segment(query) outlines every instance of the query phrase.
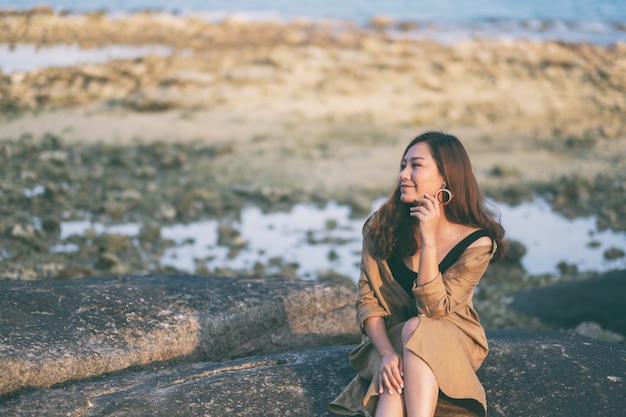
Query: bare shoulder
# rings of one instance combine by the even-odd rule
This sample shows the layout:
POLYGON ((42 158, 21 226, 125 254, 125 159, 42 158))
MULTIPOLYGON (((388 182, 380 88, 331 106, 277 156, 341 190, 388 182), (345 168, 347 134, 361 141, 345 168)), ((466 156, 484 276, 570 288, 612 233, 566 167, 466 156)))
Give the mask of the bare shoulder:
MULTIPOLYGON (((482 236, 473 242, 469 247, 473 247, 482 246, 492 245, 493 241, 491 237, 487 236, 482 236)), ((481 229, 467 226, 465 231, 465 235, 467 236, 472 233, 481 229)))
POLYGON ((484 236, 482 237, 481 237, 472 243, 469 247, 473 247, 482 246, 492 245, 493 241, 491 238, 492 237, 484 236))

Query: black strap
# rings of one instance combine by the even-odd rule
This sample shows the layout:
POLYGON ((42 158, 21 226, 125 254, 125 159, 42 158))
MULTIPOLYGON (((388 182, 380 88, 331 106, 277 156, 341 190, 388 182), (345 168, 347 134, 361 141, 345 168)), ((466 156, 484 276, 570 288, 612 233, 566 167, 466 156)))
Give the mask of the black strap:
MULTIPOLYGON (((417 275, 417 273, 408 268, 402 260, 392 256, 387 262, 394 278, 412 298, 413 297, 412 288, 417 275)), ((457 261, 466 248, 483 236, 489 236, 488 232, 482 229, 472 233, 461 241, 447 254, 439 265, 439 270, 442 274, 457 261)))
POLYGON ((488 232, 484 229, 480 229, 472 233, 462 240, 456 245, 452 248, 444 258, 439 265, 439 270, 442 274, 456 262, 460 257, 463 252, 473 243, 480 238, 485 236, 489 236, 488 232))
POLYGON ((388 265, 392 274, 394 278, 412 298, 413 294, 412 293, 412 289, 415 280, 417 276, 417 273, 408 268, 401 258, 400 259, 393 257, 388 260, 388 265))

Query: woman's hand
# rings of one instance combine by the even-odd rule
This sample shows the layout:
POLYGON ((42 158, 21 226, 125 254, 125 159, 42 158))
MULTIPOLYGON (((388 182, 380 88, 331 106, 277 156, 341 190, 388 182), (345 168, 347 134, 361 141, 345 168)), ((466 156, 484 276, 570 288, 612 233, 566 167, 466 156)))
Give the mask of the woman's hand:
POLYGON ((401 393, 404 388, 403 379, 403 361, 401 356, 395 349, 389 339, 385 325, 385 321, 382 317, 374 316, 367 318, 364 322, 365 332, 381 356, 381 361, 378 377, 378 390, 380 394, 386 391, 392 394, 395 392, 401 393))
POLYGON ((416 207, 411 207, 411 215, 417 218, 419 222, 420 253, 418 275, 416 281, 417 285, 423 285, 434 279, 439 274, 437 244, 436 238, 437 232, 437 227, 442 214, 441 206, 435 197, 425 193, 424 198, 416 198, 416 207))
POLYGON ((404 387, 403 380, 403 364, 402 357, 395 350, 386 352, 382 355, 380 372, 379 373, 379 393, 382 394, 386 391, 390 394, 396 393, 401 394, 404 387))
POLYGON ((441 215, 441 206, 435 197, 428 194, 425 194, 423 198, 417 198, 415 201, 416 204, 410 208, 410 215, 417 218, 419 222, 420 237, 423 243, 431 238, 434 238, 437 224, 441 215))

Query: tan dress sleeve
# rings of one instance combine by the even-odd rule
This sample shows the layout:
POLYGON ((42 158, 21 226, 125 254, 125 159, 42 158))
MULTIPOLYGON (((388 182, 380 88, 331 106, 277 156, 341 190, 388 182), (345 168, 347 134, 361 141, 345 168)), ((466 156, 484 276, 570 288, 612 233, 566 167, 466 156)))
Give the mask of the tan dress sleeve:
POLYGON ((445 273, 445 278, 440 272, 436 278, 425 284, 421 285, 414 284, 413 292, 418 313, 434 319, 438 319, 455 312, 459 309, 466 306, 480 280, 487 268, 492 257, 495 252, 495 243, 491 246, 478 246, 466 249, 457 262, 445 273))
POLYGON ((355 303, 358 323, 362 332, 364 333, 364 323, 367 318, 372 317, 386 317, 390 314, 377 295, 379 289, 382 284, 379 267, 377 262, 371 255, 367 247, 367 243, 364 240, 362 251, 360 269, 360 276, 357 285, 357 293, 355 303))

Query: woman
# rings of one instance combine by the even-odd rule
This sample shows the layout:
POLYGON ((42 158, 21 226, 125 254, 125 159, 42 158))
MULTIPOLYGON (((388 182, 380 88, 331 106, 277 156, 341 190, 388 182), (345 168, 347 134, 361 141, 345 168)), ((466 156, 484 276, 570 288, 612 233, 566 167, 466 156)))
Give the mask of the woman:
POLYGON ((488 353, 486 336, 472 303, 473 293, 488 264, 502 256, 504 230, 486 208, 464 147, 456 137, 438 132, 427 132, 415 138, 404 151, 396 186, 392 195, 365 223, 360 277, 356 302, 357 319, 363 333, 362 343, 350 353, 350 363, 358 374, 344 391, 330 404, 329 409, 337 414, 375 416, 434 416, 439 397, 480 415, 486 415, 486 399, 484 390, 475 373, 488 353))

